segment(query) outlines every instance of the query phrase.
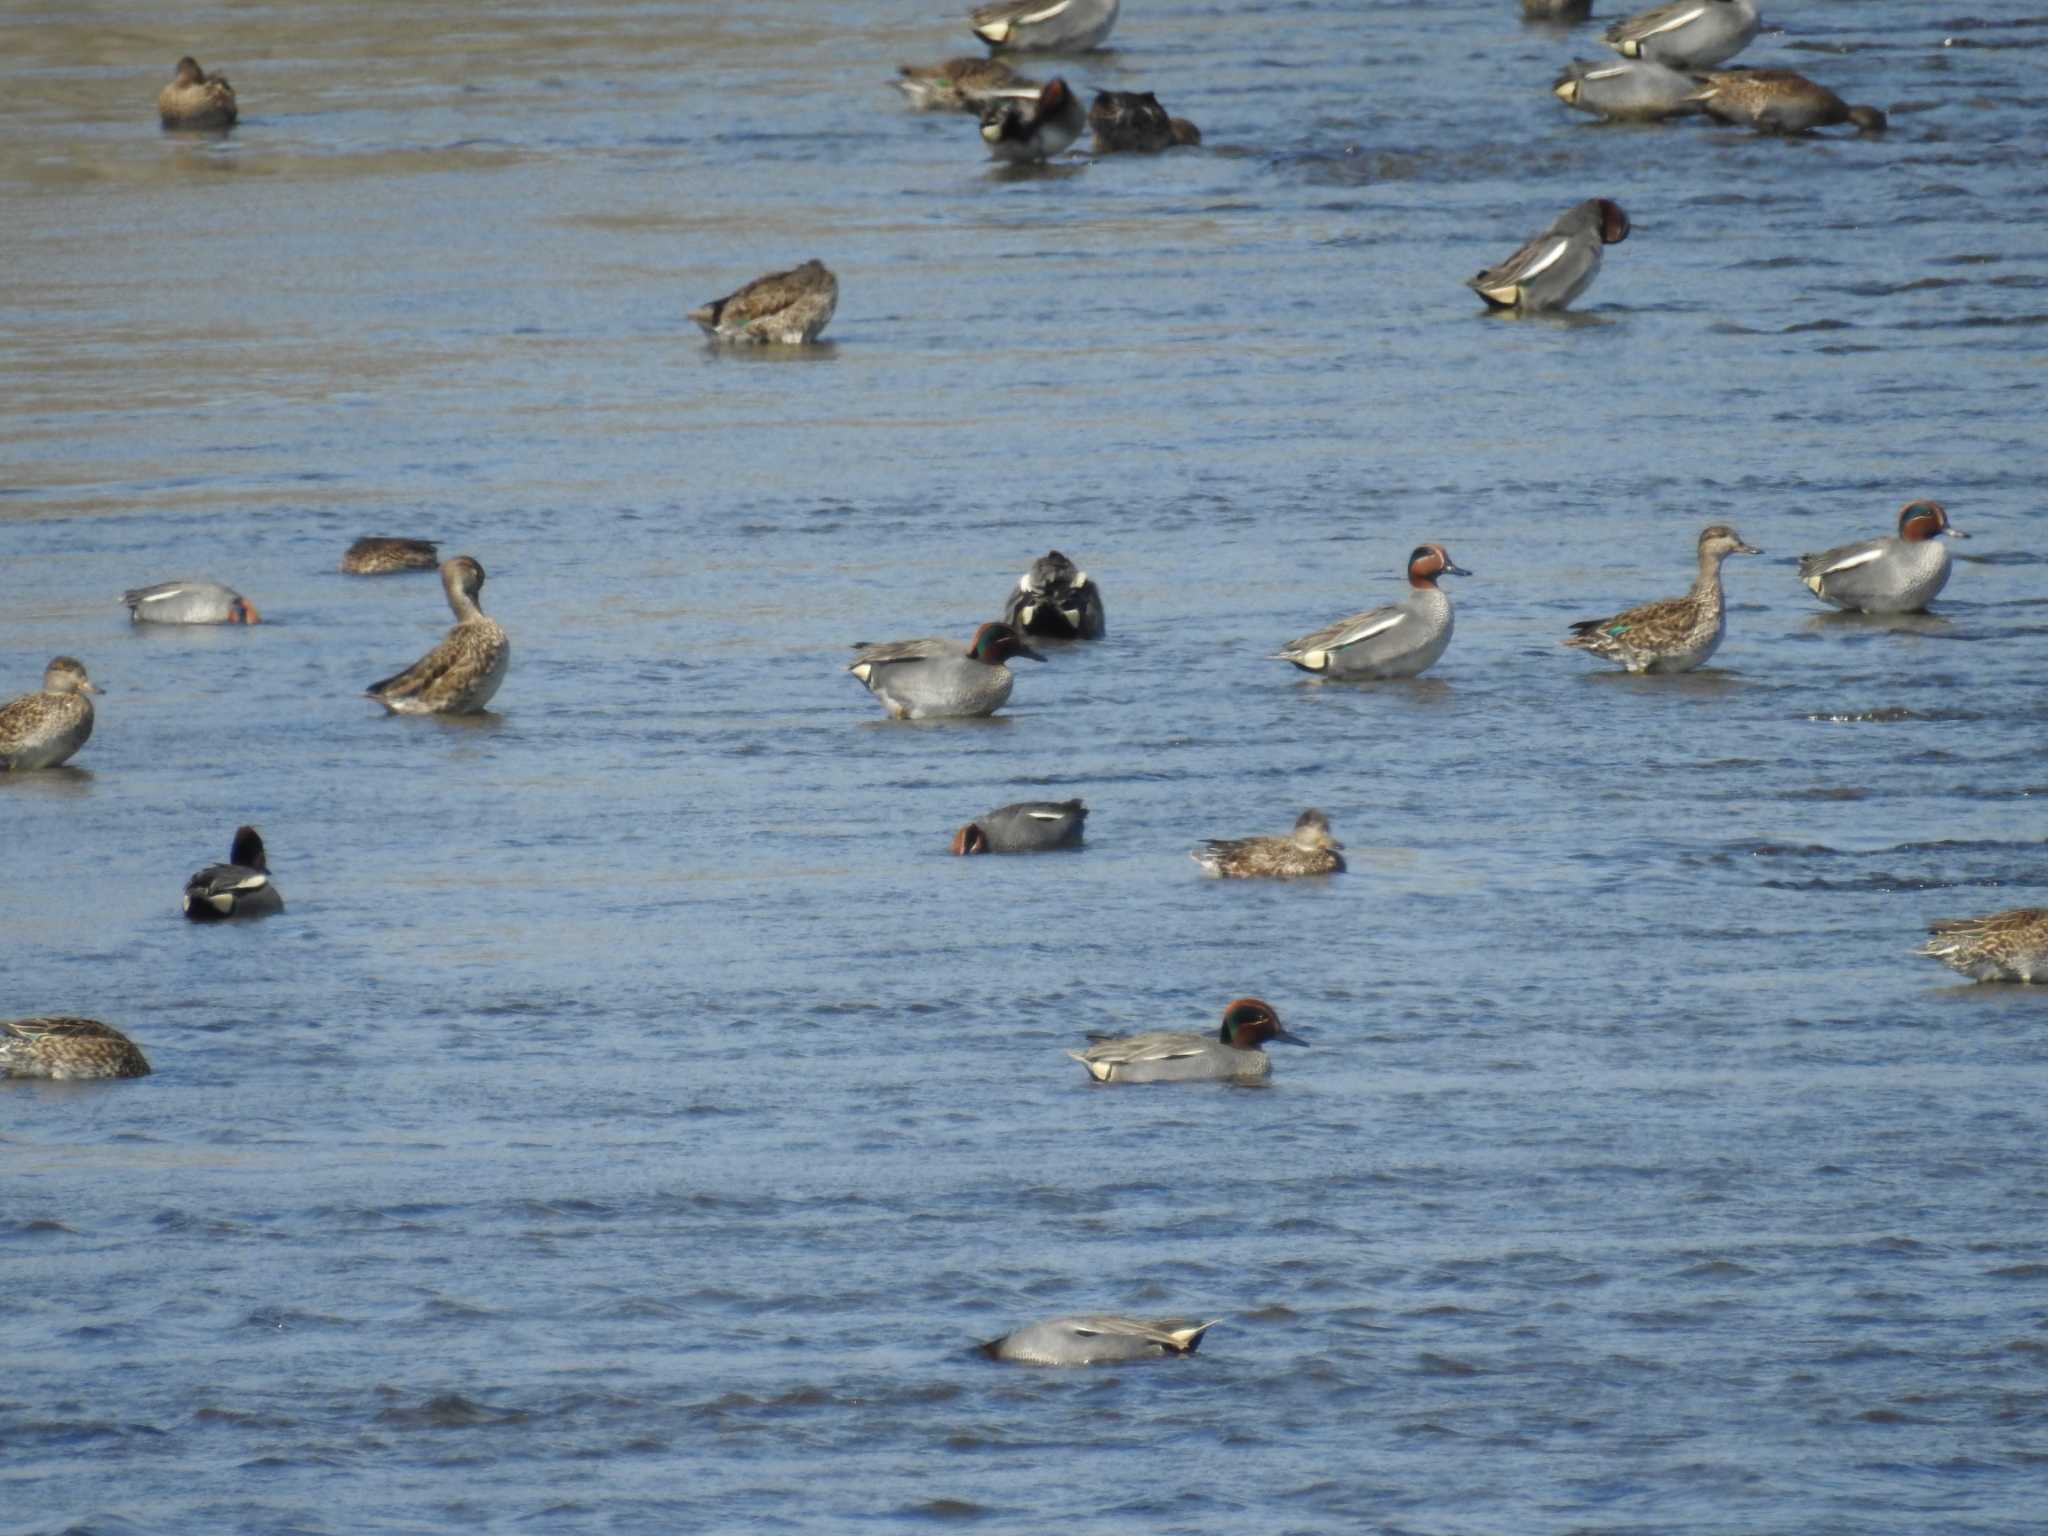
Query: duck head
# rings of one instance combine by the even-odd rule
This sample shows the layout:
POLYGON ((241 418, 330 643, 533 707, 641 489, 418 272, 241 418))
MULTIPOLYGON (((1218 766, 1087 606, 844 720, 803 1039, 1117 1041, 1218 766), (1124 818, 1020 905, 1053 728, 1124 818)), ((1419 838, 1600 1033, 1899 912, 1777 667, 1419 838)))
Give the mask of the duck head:
POLYGON ((202 69, 196 60, 190 56, 183 56, 176 64, 174 78, 174 84, 188 87, 202 83, 204 77, 202 69))
POLYGON ((1304 810, 1298 818, 1291 835, 1291 841, 1298 847, 1306 851, 1327 850, 1341 850, 1344 846, 1333 837, 1325 814, 1316 808, 1304 810))
POLYGON ((268 874, 266 850, 260 834, 253 826, 243 825, 236 830, 232 843, 229 863, 268 874))
POLYGON ((1070 92, 1063 78, 1056 77, 1042 86, 1037 99, 1037 107, 1040 117, 1050 117, 1065 111, 1071 98, 1070 92))
POLYGON ((1875 134, 1885 132, 1888 126, 1887 116, 1882 110, 1870 105, 1854 105, 1848 109, 1847 120, 1863 134, 1875 134))
POLYGON ((1964 538, 1969 536, 1950 526, 1945 508, 1937 502, 1922 499, 1908 503, 1901 510, 1899 518, 1899 537, 1909 542, 1930 540, 1945 534, 1951 537, 1964 538))
POLYGON ((951 853, 961 856, 986 853, 988 849, 986 834, 978 824, 970 823, 958 829, 952 840, 951 853))
POLYGON ((1271 1006, 1259 999, 1246 997, 1233 1000, 1225 1008, 1218 1038, 1225 1044, 1241 1050, 1260 1049, 1266 1042, 1274 1040, 1305 1047, 1310 1043, 1286 1029, 1271 1006))
POLYGON ((1631 224, 1624 210, 1615 202, 1605 199, 1597 199, 1594 204, 1598 217, 1598 228, 1601 241, 1606 245, 1619 243, 1627 238, 1631 230, 1631 224))
POLYGON ((1020 579, 1019 586, 1021 591, 1051 594, 1085 585, 1087 581, 1086 573, 1078 570, 1070 559, 1055 548, 1034 562, 1028 574, 1020 579))
POLYGON ((228 616, 229 622, 254 625, 260 621, 260 616, 256 609, 244 598, 238 596, 228 605, 228 616))
POLYGON ((1704 528, 1698 539, 1698 552, 1702 558, 1722 559, 1730 555, 1760 555, 1763 551, 1744 542, 1732 527, 1720 523, 1704 528))
POLYGON ((981 625, 976 631, 967 653, 969 657, 989 665, 1000 665, 1009 659, 1020 656, 1042 662, 1046 659, 1044 655, 1026 644, 1016 630, 1006 623, 992 622, 981 625))
POLYGON ((1470 576, 1470 572, 1454 564, 1442 546, 1433 543, 1415 547, 1408 560, 1407 571, 1410 586, 1419 589, 1434 588, 1439 577, 1443 575, 1470 576))
POLYGON ((89 681, 85 666, 75 658, 68 656, 57 656, 48 664, 44 677, 44 690, 55 694, 86 693, 98 694, 104 691, 89 681))

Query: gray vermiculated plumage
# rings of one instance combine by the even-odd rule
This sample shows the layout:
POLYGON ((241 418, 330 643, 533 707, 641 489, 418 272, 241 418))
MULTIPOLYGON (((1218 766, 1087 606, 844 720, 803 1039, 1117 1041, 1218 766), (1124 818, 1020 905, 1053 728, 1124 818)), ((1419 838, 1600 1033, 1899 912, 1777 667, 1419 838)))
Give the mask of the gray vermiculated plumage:
POLYGON ((1696 96, 1700 88, 1698 77, 1647 59, 1616 59, 1600 61, 1572 60, 1559 75, 1551 90, 1568 107, 1611 121, 1648 122, 1698 114, 1703 110, 1696 96))
POLYGON ((970 29, 990 48, 1016 51, 1082 52, 1099 46, 1113 29, 1120 9, 1120 0, 995 0, 970 12, 970 29))
POLYGON ((1015 1363, 1054 1366, 1081 1366, 1105 1363, 1122 1363, 1195 1354, 1206 1331, 1222 1319, 1193 1324, 1177 1319, 1148 1320, 1109 1315, 1081 1315, 1037 1322, 976 1347, 989 1358, 1015 1363))
POLYGON ((1951 571, 1951 558, 1941 536, 1968 537, 1949 523, 1946 511, 1939 503, 1923 500, 1908 503, 1900 512, 1897 535, 1861 541, 1801 556, 1798 573, 1803 584, 1823 601, 1845 610, 1880 614, 1919 612, 1945 587, 1951 571))
POLYGON ((196 580, 175 580, 126 591, 120 601, 129 608, 132 622, 190 624, 257 623, 260 615, 237 591, 216 582, 196 580))
POLYGON ((1434 664, 1448 647, 1454 628, 1451 600, 1435 585, 1439 576, 1471 574, 1453 563, 1440 544, 1416 547, 1405 566, 1411 590, 1400 602, 1347 616, 1290 643, 1275 656, 1315 675, 1346 681, 1378 680, 1416 676, 1434 664))
POLYGON ((1602 40, 1625 57, 1646 57, 1678 69, 1705 69, 1726 61, 1747 46, 1760 30, 1760 18, 1754 0, 1675 0, 1620 20, 1607 29, 1602 40))
POLYGON ((1080 846, 1088 810, 1079 798, 1058 802, 1037 801, 1013 803, 990 811, 958 830, 953 841, 955 853, 1033 853, 1080 846))
POLYGON ((1604 246, 1625 240, 1629 232, 1628 218, 1618 204, 1606 199, 1589 199, 1568 210, 1503 261, 1466 281, 1492 307, 1529 313, 1564 309, 1590 285, 1599 270, 1604 246))
POLYGON ((893 718, 915 720, 976 717, 990 715, 1009 698, 1014 678, 1004 661, 1018 655, 1043 662, 1044 656, 1025 645, 1010 624, 982 624, 967 648, 938 637, 860 646, 847 669, 881 702, 893 718))

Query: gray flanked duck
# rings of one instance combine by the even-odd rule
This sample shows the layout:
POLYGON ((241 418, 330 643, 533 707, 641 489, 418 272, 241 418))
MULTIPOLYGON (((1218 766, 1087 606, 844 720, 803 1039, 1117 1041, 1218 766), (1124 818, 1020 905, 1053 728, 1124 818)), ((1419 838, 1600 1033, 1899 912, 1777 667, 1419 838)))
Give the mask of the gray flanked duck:
POLYGON ((1009 63, 999 58, 958 57, 931 66, 899 66, 896 84, 913 110, 924 112, 953 111, 980 114, 988 108, 992 97, 1005 91, 1026 90, 1036 94, 1041 83, 1020 78, 1009 63))
POLYGON ((1699 78, 1649 59, 1623 59, 1602 61, 1572 60, 1553 83, 1552 93, 1568 107, 1614 122, 1654 122, 1701 113, 1699 78))
POLYGON ((1979 981, 2013 981, 2032 984, 2037 978, 2048 982, 2048 908, 2016 908, 1974 918, 1934 920, 1930 925, 1930 938, 1914 953, 1936 959, 1958 972, 1979 981))
POLYGON ((367 575, 438 569, 439 561, 436 542, 402 537, 365 536, 356 540, 343 555, 340 568, 344 573, 367 575))
POLYGON ((1304 671, 1337 680, 1368 680, 1413 677, 1426 670, 1442 656, 1452 637, 1453 617, 1450 599, 1436 585, 1440 576, 1472 574, 1453 563, 1441 544, 1426 544, 1413 549, 1406 564, 1410 594, 1397 603, 1354 614, 1293 641, 1272 659, 1284 659, 1304 671))
POLYGON ((239 115, 234 91, 225 77, 219 74, 207 74, 192 56, 184 56, 176 65, 173 79, 160 90, 158 103, 161 125, 166 128, 195 129, 224 129, 232 126, 239 115))
POLYGON ((1345 870, 1341 843, 1336 840, 1322 811, 1313 808, 1302 811, 1291 833, 1284 836, 1258 836, 1236 839, 1210 839, 1190 854, 1206 875, 1217 878, 1294 878, 1334 874, 1345 870))
POLYGON ((1876 614, 1920 612, 1943 589, 1951 572, 1951 557, 1940 537, 1968 538, 1950 524, 1944 506, 1931 500, 1915 500, 1900 509, 1897 534, 1849 544, 1799 557, 1799 578, 1822 601, 1844 610, 1876 614))
POLYGON ((1063 79, 1056 78, 1046 83, 1035 98, 993 97, 982 118, 979 130, 990 155, 1006 163, 1029 164, 1043 161, 1066 150, 1087 127, 1087 115, 1063 79))
POLYGON ((125 592, 121 600, 130 610, 131 621, 177 624, 256 624, 261 619, 256 609, 241 594, 221 584, 208 581, 186 580, 166 582, 125 592))
POLYGON ((103 691, 89 681, 84 664, 69 656, 57 656, 47 665, 40 691, 19 696, 0 707, 0 770, 21 771, 60 766, 84 745, 93 731, 94 713, 89 695, 103 691))
POLYGON ((1063 553, 1054 549, 1035 561, 1008 598, 1003 619, 1021 633, 1064 639, 1100 639, 1106 632, 1105 608, 1099 587, 1063 553))
POLYGON ((86 1080, 142 1077, 152 1070, 140 1049, 120 1031, 99 1021, 73 1016, 41 1016, 0 1022, 0 1076, 60 1080, 86 1080))
POLYGON ((1067 52, 1080 52, 1095 48, 1105 41, 1119 16, 1120 0, 995 0, 969 13, 972 32, 992 50, 1067 52))
POLYGON ((1678 69, 1706 69, 1732 58, 1757 37, 1761 21, 1754 0, 1672 0, 1614 23, 1603 34, 1606 44, 1625 57, 1651 59, 1678 69))
POLYGON ((1206 1081, 1257 1081, 1270 1074, 1271 1064, 1262 1046, 1273 1040, 1304 1047, 1310 1043, 1286 1029, 1271 1006, 1256 998, 1238 998, 1226 1005, 1219 1032, 1157 1031, 1122 1037, 1090 1035, 1091 1045, 1084 1051, 1067 1051, 1099 1083, 1141 1083, 1206 1081))
POLYGON ((1180 1319, 1144 1320, 1112 1315, 1080 1315, 1041 1321, 976 1347, 989 1358, 1014 1363, 1050 1366, 1077 1366, 1133 1362, 1195 1354, 1206 1332, 1222 1319, 1192 1325, 1180 1319))
POLYGON ((750 282, 732 293, 689 312, 689 317, 715 340, 737 343, 799 345, 815 342, 837 309, 838 287, 836 276, 815 258, 793 269, 769 273, 750 282))
POLYGON ((1099 91, 1087 115, 1095 154, 1122 153, 1156 154, 1173 147, 1198 146, 1201 142, 1200 130, 1188 119, 1170 116, 1152 92, 1099 91))
POLYGON ((1721 579, 1722 562, 1730 555, 1757 556, 1763 551, 1744 542, 1730 526, 1717 524, 1704 528, 1697 542, 1697 576, 1687 595, 1644 603, 1607 618, 1573 622, 1571 635, 1562 642, 1619 663, 1632 673, 1674 673, 1690 671, 1704 663, 1716 650, 1725 633, 1725 605, 1721 579))
POLYGON ((482 567, 474 558, 461 555, 442 565, 443 590, 457 621, 440 644, 405 671, 371 685, 366 692, 395 714, 464 714, 482 711, 498 690, 509 664, 510 642, 502 627, 482 613, 478 599, 486 578, 482 567))
POLYGON ((182 909, 188 919, 201 922, 268 916, 284 910, 281 892, 270 882, 265 845, 256 828, 246 825, 239 827, 232 838, 229 863, 211 865, 193 874, 185 884, 182 909))
POLYGON ((990 853, 1034 853, 1081 846, 1088 810, 1079 798, 1058 802, 1018 802, 998 808, 957 829, 951 847, 956 856, 990 853))
POLYGON ((1767 134, 1801 135, 1822 127, 1850 124, 1865 135, 1885 132, 1889 122, 1884 112, 1873 106, 1847 103, 1833 91, 1791 70, 1739 70, 1707 74, 1690 99, 1716 120, 1767 134))
POLYGON ((1562 310, 1585 291, 1599 271, 1603 247, 1627 239, 1631 225, 1622 207, 1608 199, 1591 199, 1574 206, 1500 263, 1466 281, 1492 308, 1527 313, 1562 310))
POLYGON ((984 623, 964 650, 955 642, 938 637, 857 646, 855 660, 846 667, 884 706, 892 718, 914 720, 989 716, 1009 698, 1015 678, 1004 662, 1018 656, 1043 662, 1044 655, 1028 646, 1008 623, 984 623))

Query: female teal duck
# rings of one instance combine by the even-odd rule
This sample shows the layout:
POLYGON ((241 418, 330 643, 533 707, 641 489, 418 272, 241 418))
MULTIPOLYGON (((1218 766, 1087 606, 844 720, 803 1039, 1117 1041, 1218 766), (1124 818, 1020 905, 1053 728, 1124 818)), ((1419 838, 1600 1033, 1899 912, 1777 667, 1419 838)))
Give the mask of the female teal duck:
POLYGON ((1140 1083, 1202 1081, 1257 1081, 1269 1075, 1272 1066, 1262 1046, 1273 1040, 1304 1047, 1310 1043, 1286 1029, 1271 1006, 1256 998, 1243 997, 1226 1004, 1218 1033, 1195 1031, 1156 1031, 1121 1037, 1090 1035, 1091 1045, 1084 1051, 1070 1051, 1066 1054, 1083 1065, 1095 1081, 1103 1083, 1140 1083))
POLYGON ((1936 920, 1930 924, 1930 938, 1916 951, 1978 981, 2048 981, 2048 908, 2016 908, 1974 918, 1936 920))
POLYGON ((84 745, 93 731, 94 711, 88 695, 103 691, 88 680, 84 664, 69 656, 57 656, 47 665, 41 691, 16 697, 0 709, 0 769, 19 771, 51 767, 64 763, 84 745))
POLYGON ((976 1347, 989 1358, 1014 1363, 1053 1366, 1082 1366, 1107 1363, 1124 1363, 1195 1354, 1206 1331, 1222 1319, 1192 1325, 1180 1319, 1147 1320, 1111 1315, 1080 1315, 1041 1321, 976 1347))
POLYGON ((44 1016, 0 1022, 0 1076, 62 1080, 130 1078, 149 1075, 152 1070, 140 1049, 119 1031, 99 1021, 73 1016, 44 1016))
POLYGON ((835 313, 839 287, 835 275, 814 258, 793 269, 769 273, 750 282, 734 292, 689 312, 689 318, 714 340, 733 343, 801 345, 814 342, 835 313))
POLYGON ((343 555, 340 568, 344 573, 369 575, 408 571, 438 569, 439 561, 436 542, 398 537, 365 536, 356 540, 343 555))
POLYGON ((1728 555, 1760 555, 1762 550, 1744 543, 1731 527, 1718 524, 1705 527, 1697 542, 1697 578, 1687 595, 1644 603, 1607 618, 1574 622, 1564 646, 1584 649, 1622 665, 1631 673, 1674 673, 1690 671, 1704 663, 1715 652, 1725 633, 1725 606, 1721 582, 1721 564, 1728 555))
POLYGON ((158 105, 162 126, 166 128, 197 129, 222 129, 232 126, 239 116, 234 90, 223 75, 207 75, 190 55, 178 60, 173 79, 160 90, 158 105))
POLYGON ((270 882, 265 845, 254 826, 239 826, 232 840, 229 863, 211 865, 191 875, 185 886, 182 911, 189 920, 204 922, 265 916, 283 911, 281 892, 270 882))
POLYGON ((1212 839, 1190 853, 1206 875, 1219 878, 1292 878, 1327 875, 1345 870, 1341 843, 1336 840, 1322 811, 1311 808, 1301 813, 1291 833, 1285 836, 1257 836, 1231 840, 1212 839))
POLYGON ((1020 78, 1011 66, 1000 58, 958 57, 930 66, 899 66, 897 88, 902 91, 913 110, 924 112, 947 111, 971 112, 978 115, 987 109, 992 97, 1005 91, 1027 90, 1035 94, 1040 88, 1039 83, 1020 78))
POLYGON ((483 614, 477 601, 486 577, 482 566, 469 556, 451 558, 442 568, 444 591, 457 621, 440 644, 405 671, 371 685, 366 692, 395 714, 464 714, 482 711, 499 689, 509 662, 509 639, 501 626, 483 614))
POLYGON ((1874 106, 1848 103, 1829 89, 1791 70, 1737 70, 1705 74, 1702 87, 1689 97, 1711 117, 1734 126, 1748 127, 1765 134, 1800 135, 1821 127, 1851 124, 1862 134, 1884 133, 1889 123, 1885 113, 1874 106))

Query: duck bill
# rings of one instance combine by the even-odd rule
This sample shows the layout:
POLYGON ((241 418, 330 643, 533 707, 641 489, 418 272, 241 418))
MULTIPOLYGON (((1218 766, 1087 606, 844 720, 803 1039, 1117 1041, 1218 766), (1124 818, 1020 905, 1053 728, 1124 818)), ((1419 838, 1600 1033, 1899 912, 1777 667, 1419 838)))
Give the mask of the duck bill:
POLYGON ((1441 574, 1464 576, 1470 576, 1474 574, 1467 569, 1455 564, 1446 564, 1441 574))
POLYGON ((1765 552, 1760 548, 1744 543, 1738 543, 1731 553, 1737 555, 1761 555, 1765 552))
POLYGON ((1970 538, 1969 534, 1952 526, 1944 526, 1942 533, 1950 538, 1965 539, 1970 538))
POLYGON ((1048 659, 1043 652, 1029 646, 1019 643, 1016 654, 1020 656, 1040 662, 1044 662, 1048 659))
POLYGON ((1297 1046, 1307 1047, 1312 1043, 1281 1026, 1272 1037, 1272 1039, 1297 1046))

